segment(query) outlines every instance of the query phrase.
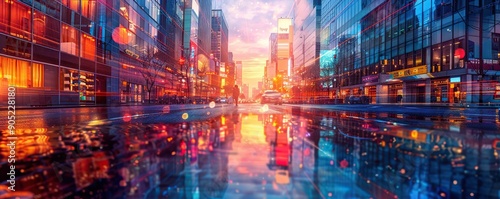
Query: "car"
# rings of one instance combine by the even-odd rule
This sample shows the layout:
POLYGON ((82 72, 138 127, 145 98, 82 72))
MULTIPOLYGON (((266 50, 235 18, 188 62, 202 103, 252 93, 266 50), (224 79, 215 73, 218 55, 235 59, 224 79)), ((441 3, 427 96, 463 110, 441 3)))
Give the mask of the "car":
POLYGON ((262 94, 260 103, 262 104, 271 103, 277 104, 281 105, 283 102, 282 95, 278 91, 272 90, 267 90, 262 94))
POLYGON ((346 97, 345 102, 345 103, 350 104, 369 104, 370 100, 371 99, 367 96, 358 96, 352 95, 348 97, 346 97))
POLYGON ((216 102, 219 103, 227 103, 228 101, 229 100, 225 97, 221 97, 217 99, 216 102))

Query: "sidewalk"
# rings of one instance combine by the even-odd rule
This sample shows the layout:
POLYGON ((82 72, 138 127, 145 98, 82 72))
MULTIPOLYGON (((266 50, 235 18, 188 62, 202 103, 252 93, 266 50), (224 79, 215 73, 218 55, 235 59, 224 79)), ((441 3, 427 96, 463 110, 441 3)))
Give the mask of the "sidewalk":
MULTIPOLYGON (((106 107, 110 108, 129 107, 153 107, 155 106, 160 107, 169 106, 172 110, 172 108, 176 109, 184 107, 184 108, 189 109, 197 109, 207 107, 210 105, 206 104, 158 104, 136 103, 129 103, 127 104, 116 104, 108 105, 104 104, 90 105, 61 105, 39 106, 15 106, 16 111, 17 110, 21 110, 40 109, 52 109, 73 108, 89 108, 106 107)), ((2 105, 4 106, 0 106, 0 110, 7 110, 9 106, 2 105)), ((224 105, 218 104, 216 104, 216 107, 221 107, 224 105)))
POLYGON ((314 103, 310 104, 289 104, 292 105, 307 105, 305 106, 314 105, 339 106, 344 106, 348 107, 350 106, 354 107, 367 106, 390 106, 407 107, 411 106, 413 107, 417 106, 418 107, 438 107, 459 108, 490 108, 488 109, 500 108, 500 103, 495 104, 491 103, 480 105, 476 103, 468 104, 462 103, 464 104, 458 103, 454 104, 444 103, 381 103, 359 104, 346 104, 342 103, 336 104, 332 103, 324 104, 319 104, 314 103))
POLYGON ((500 108, 500 104, 485 104, 481 105, 477 103, 465 104, 467 103, 457 103, 453 104, 447 103, 381 103, 377 104, 368 104, 374 106, 380 105, 383 106, 412 106, 431 107, 440 107, 459 108, 484 108, 491 109, 500 108))

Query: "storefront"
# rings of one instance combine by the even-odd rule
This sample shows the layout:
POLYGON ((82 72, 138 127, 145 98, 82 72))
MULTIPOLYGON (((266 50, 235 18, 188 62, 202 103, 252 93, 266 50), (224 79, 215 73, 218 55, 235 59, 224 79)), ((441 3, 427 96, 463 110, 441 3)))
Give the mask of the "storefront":
POLYGON ((407 82, 406 85, 406 91, 405 89, 406 96, 404 100, 405 102, 416 103, 425 103, 426 92, 425 91, 426 85, 426 81, 425 80, 421 80, 419 81, 415 81, 407 82))
POLYGON ((403 84, 401 83, 397 83, 393 84, 389 84, 388 87, 388 102, 391 103, 398 103, 402 102, 403 98, 403 84))
POLYGON ((127 82, 128 81, 122 81, 120 92, 120 98, 122 103, 137 102, 142 102, 143 98, 142 96, 143 90, 143 86, 141 85, 136 84, 127 82))
POLYGON ((378 83, 379 79, 379 75, 371 75, 367 76, 364 76, 362 79, 363 85, 364 83, 364 88, 363 95, 369 97, 370 99, 370 103, 376 103, 377 92, 376 85, 378 83))
POLYGON ((443 78, 431 80, 431 103, 460 103, 465 102, 466 98, 466 92, 465 85, 462 85, 461 81, 461 77, 453 77, 449 78, 443 78))
POLYGON ((61 68, 61 74, 62 90, 67 92, 71 92, 78 93, 78 97, 80 102, 89 103, 95 103, 95 78, 93 73, 85 72, 72 69, 67 69, 61 68))

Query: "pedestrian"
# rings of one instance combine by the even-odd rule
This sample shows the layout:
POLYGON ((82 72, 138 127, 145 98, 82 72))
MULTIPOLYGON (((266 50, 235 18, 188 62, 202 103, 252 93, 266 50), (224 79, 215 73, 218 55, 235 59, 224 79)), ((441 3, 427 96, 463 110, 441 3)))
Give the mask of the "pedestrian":
POLYGON ((235 106, 238 106, 238 101, 240 93, 240 91, 237 85, 235 85, 233 89, 233 99, 235 103, 235 106))

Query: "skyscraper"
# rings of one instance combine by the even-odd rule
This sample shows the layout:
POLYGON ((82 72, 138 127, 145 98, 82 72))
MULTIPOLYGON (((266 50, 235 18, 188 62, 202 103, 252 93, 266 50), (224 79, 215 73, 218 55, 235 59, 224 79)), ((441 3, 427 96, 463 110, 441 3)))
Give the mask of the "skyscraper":
POLYGON ((223 89, 226 84, 226 79, 227 75, 225 66, 228 62, 228 28, 227 23, 222 10, 220 9, 212 9, 212 35, 211 44, 212 52, 215 58, 221 62, 219 68, 216 68, 216 72, 219 76, 219 80, 218 85, 220 86, 218 90, 220 94, 224 94, 224 89, 223 89))
POLYGON ((445 103, 450 104, 500 102, 500 77, 496 75, 499 71, 500 34, 496 33, 500 25, 500 19, 496 17, 499 9, 482 1, 471 2, 467 1, 433 1, 429 0, 417 1, 352 1, 322 0, 322 17, 322 41, 323 50, 329 50, 328 58, 329 66, 333 72, 334 86, 338 97, 343 99, 351 95, 364 95, 369 97, 371 103, 395 103, 399 102, 418 103, 445 103), (491 92, 484 92, 483 80, 494 82, 487 86, 491 92))
MULTIPOLYGON (((293 77, 297 86, 304 86, 306 79, 310 82, 315 80, 320 76, 319 57, 320 53, 321 7, 321 1, 299 0, 295 0, 294 11, 294 23, 293 48, 294 56, 293 77)), ((310 88, 305 90, 311 90, 310 88)))
POLYGON ((183 54, 187 62, 186 70, 188 74, 189 94, 190 96, 201 95, 203 86, 197 76, 204 76, 210 64, 209 58, 211 49, 211 43, 209 42, 211 37, 211 1, 185 0, 184 3, 184 27, 183 54))
POLYGON ((291 62, 292 56, 292 46, 291 46, 293 39, 293 32, 292 19, 288 18, 278 18, 277 37, 277 66, 276 64, 277 75, 289 76, 290 67, 289 63, 291 62))
MULTIPOLYGON (((180 56, 180 36, 183 26, 180 20, 183 16, 183 9, 179 2, 174 0, 156 1, 83 1, 53 1, 32 0, 28 1, 0 1, 0 9, 0 75, 0 87, 9 85, 16 86, 16 104, 29 105, 94 104, 141 102, 156 98, 166 91, 175 92, 180 91, 180 84, 175 74, 179 66, 177 61, 180 56), (143 61, 139 58, 147 55, 151 57, 150 65, 161 66, 154 84, 146 83, 145 79, 140 75, 143 61)), ((1 96, 6 92, 0 92, 1 96)))

